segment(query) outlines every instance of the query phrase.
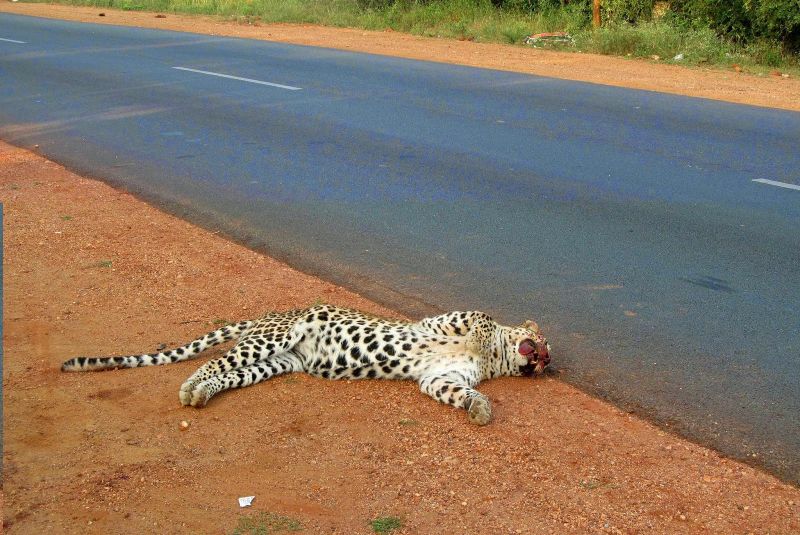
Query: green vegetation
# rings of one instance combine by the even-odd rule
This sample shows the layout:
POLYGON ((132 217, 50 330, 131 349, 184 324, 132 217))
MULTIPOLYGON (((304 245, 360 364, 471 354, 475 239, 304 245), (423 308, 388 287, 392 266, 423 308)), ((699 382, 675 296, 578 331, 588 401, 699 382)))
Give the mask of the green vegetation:
POLYGON ((375 533, 386 534, 394 530, 402 527, 402 522, 400 518, 396 517, 379 517, 372 521, 370 524, 375 533))
POLYGON ((237 526, 233 532, 233 535, 267 535, 301 531, 303 529, 300 523, 295 519, 272 513, 260 512, 255 514, 240 517, 237 526))
POLYGON ((420 35, 490 42, 522 44, 526 36, 535 33, 565 31, 573 36, 574 44, 551 45, 570 50, 655 59, 659 61, 693 65, 714 65, 725 68, 736 66, 765 75, 775 69, 800 74, 800 0, 602 0, 603 27, 595 31, 591 26, 591 0, 193 0, 57 0, 62 3, 133 10, 216 15, 249 24, 281 22, 305 23, 379 30, 388 29, 420 35))

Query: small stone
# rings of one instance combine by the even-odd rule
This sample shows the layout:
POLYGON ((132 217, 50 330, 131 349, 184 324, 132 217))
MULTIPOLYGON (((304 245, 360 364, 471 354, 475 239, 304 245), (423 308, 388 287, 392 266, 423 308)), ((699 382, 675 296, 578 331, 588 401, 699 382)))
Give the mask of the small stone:
POLYGON ((682 521, 686 520, 686 516, 682 514, 680 515, 679 516, 680 520, 682 520, 682 521))
POLYGON ((189 422, 184 420, 180 422, 180 426, 181 430, 185 430, 189 428, 190 425, 189 422))

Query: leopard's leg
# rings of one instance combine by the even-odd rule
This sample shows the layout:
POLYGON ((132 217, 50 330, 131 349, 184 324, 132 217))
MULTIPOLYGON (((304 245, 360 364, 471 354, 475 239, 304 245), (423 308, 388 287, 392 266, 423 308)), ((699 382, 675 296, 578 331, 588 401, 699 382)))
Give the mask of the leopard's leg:
POLYGON ((490 422, 492 416, 490 403, 487 397, 473 388, 478 382, 476 377, 471 371, 453 371, 442 373, 430 373, 422 376, 419 381, 421 391, 439 401, 468 411, 469 419, 473 424, 484 425, 490 422))
POLYGON ((192 405, 192 393, 196 385, 216 375, 256 363, 286 352, 302 339, 303 333, 297 325, 283 331, 277 330, 269 334, 270 341, 264 342, 265 334, 256 334, 245 336, 221 358, 211 360, 202 366, 187 379, 180 388, 179 397, 182 405, 192 405), (256 341, 261 342, 260 346, 256 341))
POLYGON ((252 385, 268 379, 274 376, 303 370, 303 365, 300 359, 290 351, 277 356, 215 375, 195 385, 190 394, 190 404, 195 407, 203 407, 216 394, 222 391, 235 388, 240 388, 252 385))
POLYGON ((492 318, 483 312, 475 311, 469 311, 465 312, 453 312, 437 316, 425 318, 414 324, 417 329, 435 334, 440 334, 448 336, 466 336, 474 324, 482 322, 493 322, 492 318))

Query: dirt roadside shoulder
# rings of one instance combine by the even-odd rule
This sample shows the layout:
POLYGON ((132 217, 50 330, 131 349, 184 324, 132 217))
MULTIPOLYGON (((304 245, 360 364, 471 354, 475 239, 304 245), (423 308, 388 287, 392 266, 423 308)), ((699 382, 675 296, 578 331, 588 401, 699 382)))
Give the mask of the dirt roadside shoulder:
POLYGON ((176 390, 200 362, 101 373, 61 374, 60 361, 75 355, 122 354, 185 342, 227 320, 257 316, 267 310, 306 306, 318 299, 386 315, 394 314, 353 293, 302 273, 162 212, 100 182, 82 178, 31 153, 0 143, 0 197, 4 204, 4 361, 5 442, 4 459, 5 527, 8 533, 231 533, 244 513, 270 512, 299 521, 307 533, 369 534, 368 522, 382 516, 401 516, 406 527, 394 533, 800 533, 800 490, 759 471, 674 436, 554 379, 502 378, 480 386, 493 401, 497 419, 487 427, 470 426, 463 412, 432 402, 412 382, 326 381, 296 374, 221 395, 202 410, 180 408, 176 390), (236 497, 255 495, 254 507, 240 512, 236 497))
POLYGON ((13 3, 0 0, 0 12, 94 23, 131 26, 292 43, 509 71, 623 87, 656 91, 796 111, 800 111, 800 80, 769 75, 762 77, 729 71, 685 67, 599 55, 548 51, 516 46, 428 38, 388 31, 383 32, 304 25, 277 24, 245 25, 210 17, 168 14, 163 18, 156 18, 156 13, 45 4, 13 3))

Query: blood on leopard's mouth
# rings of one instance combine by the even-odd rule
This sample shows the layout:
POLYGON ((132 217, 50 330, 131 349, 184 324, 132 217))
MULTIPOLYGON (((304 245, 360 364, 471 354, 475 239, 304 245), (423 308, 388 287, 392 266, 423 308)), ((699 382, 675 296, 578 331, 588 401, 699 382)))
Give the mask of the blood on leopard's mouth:
POLYGON ((520 345, 518 349, 519 353, 528 359, 528 363, 521 367, 521 372, 525 375, 537 375, 543 373, 544 369, 548 366, 550 362, 549 349, 547 343, 543 340, 524 340, 520 345))

